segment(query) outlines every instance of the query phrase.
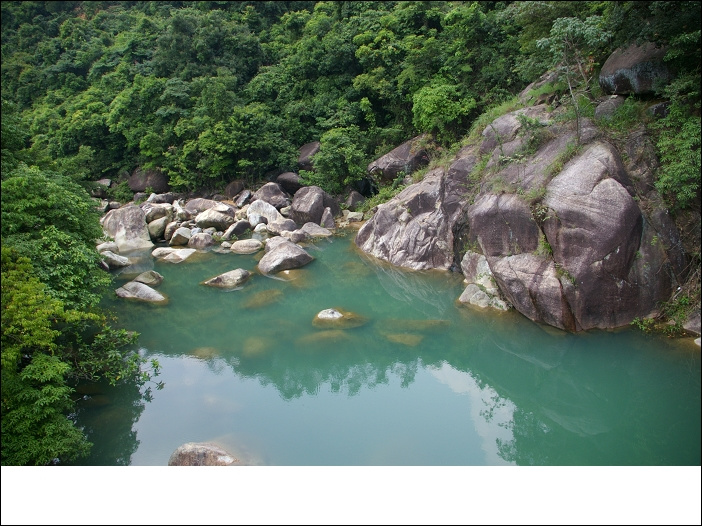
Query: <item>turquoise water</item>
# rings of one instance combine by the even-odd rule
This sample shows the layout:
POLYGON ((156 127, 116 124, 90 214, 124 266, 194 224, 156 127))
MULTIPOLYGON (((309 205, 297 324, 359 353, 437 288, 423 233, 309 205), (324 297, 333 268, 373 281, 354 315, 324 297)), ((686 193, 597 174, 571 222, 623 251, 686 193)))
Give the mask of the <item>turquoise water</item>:
MULTIPOLYGON (((353 246, 353 231, 306 247, 316 260, 284 279, 261 276, 255 269, 260 255, 209 252, 180 264, 147 261, 138 271, 151 267, 165 277, 158 290, 169 298, 168 305, 156 306, 112 298, 108 302, 124 326, 140 333, 140 352, 160 362, 163 389, 152 389, 150 399, 142 400, 135 388, 88 388, 77 417, 96 446, 84 465, 166 465, 172 452, 184 442, 215 441, 249 464, 306 466, 395 465, 545 465, 700 465, 700 351, 689 339, 676 341, 630 329, 570 334, 537 325, 517 313, 486 312, 455 303, 464 287, 460 273, 404 271, 365 256, 353 246), (356 314, 366 323, 356 327, 332 330, 314 327, 312 320, 320 310, 337 307, 356 314), (200 285, 202 281, 239 267, 256 274, 238 290, 226 291, 200 285)), ((134 275, 116 275, 115 288, 134 275)))

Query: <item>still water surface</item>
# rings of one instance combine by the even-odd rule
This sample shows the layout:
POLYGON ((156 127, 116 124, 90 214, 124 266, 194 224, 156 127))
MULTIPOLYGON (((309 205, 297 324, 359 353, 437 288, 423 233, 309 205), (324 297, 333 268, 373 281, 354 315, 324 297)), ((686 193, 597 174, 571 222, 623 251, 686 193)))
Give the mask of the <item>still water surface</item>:
POLYGON ((178 265, 151 260, 115 277, 115 288, 149 267, 165 276, 158 290, 170 299, 165 307, 109 298, 108 303, 125 327, 140 333, 139 348, 146 357, 159 360, 164 386, 145 401, 134 388, 93 389, 82 403, 77 418, 95 445, 91 456, 82 465, 122 465, 165 466, 172 452, 183 443, 214 441, 249 464, 306 466, 397 465, 417 466, 549 465, 700 465, 700 351, 689 341, 676 341, 630 329, 569 334, 532 323, 517 313, 486 312, 455 303, 464 287, 460 273, 405 271, 364 256, 353 246, 354 231, 306 247, 316 260, 284 279, 261 276, 256 269, 259 255, 208 252, 178 265), (316 328, 311 320, 326 307, 349 310, 367 320, 362 326, 336 330, 316 328), (255 273, 239 290, 226 291, 201 285, 202 281, 237 267, 255 273))

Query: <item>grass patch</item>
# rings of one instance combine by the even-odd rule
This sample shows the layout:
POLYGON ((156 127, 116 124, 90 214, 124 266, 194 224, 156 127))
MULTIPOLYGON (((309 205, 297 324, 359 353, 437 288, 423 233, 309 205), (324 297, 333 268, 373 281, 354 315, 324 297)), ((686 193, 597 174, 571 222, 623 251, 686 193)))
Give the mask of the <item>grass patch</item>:
POLYGON ((382 187, 380 187, 378 193, 367 199, 357 207, 356 211, 364 214, 373 208, 388 201, 403 190, 407 186, 403 185, 397 185, 389 184, 382 187))
POLYGON ((567 93, 567 85, 563 80, 555 82, 548 82, 536 89, 530 90, 526 95, 528 103, 532 104, 543 95, 554 95, 558 97, 567 93))

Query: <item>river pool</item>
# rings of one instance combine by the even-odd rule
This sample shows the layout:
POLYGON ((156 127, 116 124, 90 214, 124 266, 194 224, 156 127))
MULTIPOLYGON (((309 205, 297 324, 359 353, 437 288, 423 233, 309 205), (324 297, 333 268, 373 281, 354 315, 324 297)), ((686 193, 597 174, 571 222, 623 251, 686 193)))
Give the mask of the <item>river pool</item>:
POLYGON ((172 451, 185 442, 216 442, 247 464, 282 466, 484 466, 507 465, 570 466, 700 466, 700 351, 689 338, 676 340, 629 329, 571 334, 535 324, 516 312, 500 313, 457 304, 464 285, 460 273, 405 271, 363 255, 353 245, 354 230, 305 246, 316 260, 287 276, 265 277, 255 269, 262 254, 246 255, 212 251, 178 264, 152 260, 115 276, 115 288, 149 267, 165 277, 158 290, 170 300, 161 307, 112 297, 105 302, 125 327, 140 333, 139 352, 161 364, 162 389, 153 386, 146 400, 133 388, 84 387, 77 419, 95 445, 91 456, 80 465, 166 466, 172 451), (356 313, 363 324, 345 329, 318 328, 311 322, 317 313, 331 307, 356 313), (201 285, 202 281, 237 267, 254 272, 253 277, 237 290, 227 291, 201 285))

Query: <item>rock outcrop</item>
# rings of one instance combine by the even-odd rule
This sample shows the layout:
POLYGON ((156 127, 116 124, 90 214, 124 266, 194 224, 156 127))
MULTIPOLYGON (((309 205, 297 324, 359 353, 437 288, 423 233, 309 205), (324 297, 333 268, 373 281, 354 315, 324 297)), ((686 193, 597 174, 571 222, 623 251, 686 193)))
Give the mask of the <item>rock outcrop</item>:
POLYGON ((359 248, 369 254, 399 266, 418 270, 433 269, 448 270, 454 264, 453 247, 454 240, 453 227, 462 211, 459 205, 464 185, 471 168, 475 162, 475 157, 471 155, 468 159, 462 158, 455 162, 445 175, 441 169, 430 171, 422 181, 406 188, 390 201, 379 206, 374 216, 360 228, 355 240, 359 248))
POLYGON ((458 301, 484 307, 506 308, 510 305, 532 320, 570 331, 619 327, 629 324, 634 318, 657 314, 658 305, 669 297, 675 279, 685 262, 673 237, 662 231, 666 219, 659 209, 643 211, 636 199, 637 189, 650 190, 632 180, 629 173, 644 174, 651 170, 652 163, 627 156, 627 165, 615 147, 599 138, 599 130, 586 118, 580 122, 580 147, 575 149, 576 129, 554 119, 545 105, 520 109, 497 118, 484 130, 482 142, 464 147, 448 167, 431 170, 421 181, 406 188, 378 209, 359 231, 354 241, 362 251, 398 266, 415 269, 456 269, 466 253, 473 253, 471 264, 461 267, 468 285, 458 301), (478 258, 482 258, 483 271, 476 273, 478 258), (665 237, 667 243, 654 242, 665 237))

